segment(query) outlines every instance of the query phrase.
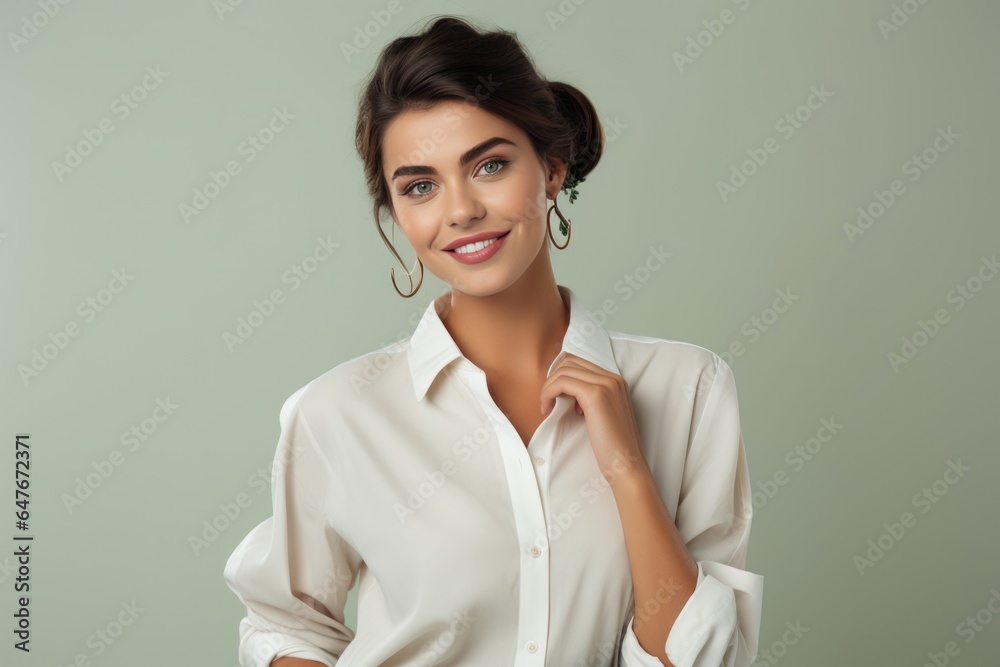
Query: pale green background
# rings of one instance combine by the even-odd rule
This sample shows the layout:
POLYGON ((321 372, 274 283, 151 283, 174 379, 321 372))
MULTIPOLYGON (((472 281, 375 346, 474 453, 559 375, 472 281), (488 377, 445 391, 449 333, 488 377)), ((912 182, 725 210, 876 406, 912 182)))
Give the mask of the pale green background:
MULTIPOLYGON (((619 303, 608 328, 693 342, 721 353, 740 340, 746 353, 733 359, 751 475, 756 486, 782 469, 790 481, 756 511, 747 567, 766 576, 761 651, 780 641, 787 621, 810 629, 778 662, 789 665, 921 665, 949 641, 959 642, 955 666, 993 665, 1000 650, 1000 617, 967 642, 955 629, 1000 590, 996 520, 999 280, 990 281, 958 312, 945 296, 1000 248, 997 215, 999 3, 989 0, 929 1, 885 40, 876 25, 894 11, 889 0, 709 2, 409 2, 349 63, 339 47, 389 2, 244 2, 221 18, 211 2, 72 2, 16 51, 8 40, 40 6, 19 0, 0 8, 0 169, 0 266, 2 323, 3 541, 13 544, 13 434, 32 433, 32 651, 29 657, 11 649, 12 576, 0 569, 4 664, 62 665, 85 653, 95 665, 234 665, 240 604, 221 579, 224 561, 246 532, 270 514, 270 499, 249 478, 272 463, 281 403, 291 392, 339 362, 407 336, 428 302, 445 288, 432 274, 412 301, 399 298, 388 281, 393 260, 375 231, 353 140, 355 97, 381 46, 433 13, 463 13, 518 32, 547 77, 576 84, 591 97, 614 140, 568 211, 574 222, 571 247, 553 254, 557 277, 596 311, 605 298, 619 303), (169 396, 180 408, 71 515, 60 498, 114 449, 123 449, 118 436, 169 396), (244 171, 189 225, 177 208, 230 159, 240 159, 244 171), (850 244, 842 226, 898 177, 908 189, 875 225, 850 244), (289 299, 232 354, 222 336, 276 287, 289 299), (940 307, 952 317, 909 363, 894 372, 885 357, 940 307), (974 468, 927 514, 919 514, 910 501, 957 457, 974 468), (116 129, 61 183, 50 166, 106 116, 116 129), (715 185, 770 136, 781 148, 725 203, 715 185), (908 509, 918 522, 862 577, 852 560, 908 509), (72 319, 82 332, 26 386, 16 369, 72 319), (275 106, 297 116, 254 162, 246 164, 236 146, 267 123, 275 106), (253 503, 197 557, 187 540, 243 492, 253 503), (284 271, 307 256, 321 234, 341 246, 296 292, 280 280, 284 271), (133 598, 145 611, 100 657, 86 641, 133 598), (136 279, 91 323, 75 309, 124 266, 136 279), (914 184, 901 169, 949 125, 961 138, 914 184), (614 291, 614 283, 643 264, 650 244, 674 254, 628 301, 614 291), (672 57, 726 8, 736 19, 682 72, 672 57), (112 112, 112 101, 141 82, 147 65, 170 74, 124 121, 112 112), (815 434, 825 416, 845 426, 802 470, 793 470, 785 455, 815 434), (801 298, 756 341, 740 330, 786 287, 801 298), (823 84, 834 95, 789 139, 774 124, 823 84), (552 28, 546 12, 569 14, 552 28)), ((412 263, 412 251, 397 233, 401 254, 412 263)))

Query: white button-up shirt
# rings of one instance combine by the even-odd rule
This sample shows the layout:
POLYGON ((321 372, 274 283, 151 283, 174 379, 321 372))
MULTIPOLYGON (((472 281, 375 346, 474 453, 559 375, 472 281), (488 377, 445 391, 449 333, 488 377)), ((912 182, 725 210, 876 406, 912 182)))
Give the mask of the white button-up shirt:
MULTIPOLYGON (((290 395, 279 412, 280 431, 272 474, 273 515, 252 529, 228 559, 223 578, 248 609, 239 626, 238 658, 245 667, 265 667, 278 657, 298 657, 337 667, 444 665, 523 667, 660 666, 660 661, 642 649, 633 630, 633 619, 658 610, 635 610, 628 554, 614 494, 599 470, 583 416, 576 414, 572 398, 562 394, 526 445, 490 396, 484 372, 466 359, 441 321, 451 299, 446 293, 431 302, 411 337, 335 366, 290 395), (345 624, 344 608, 348 591, 358 583, 357 632, 345 624)), ((570 323, 559 355, 569 351, 627 380, 644 455, 682 538, 698 565, 697 586, 672 627, 664 649, 676 667, 748 667, 756 656, 764 577, 744 570, 753 508, 733 372, 718 355, 698 345, 605 330, 570 289, 557 286, 570 308, 570 323)))

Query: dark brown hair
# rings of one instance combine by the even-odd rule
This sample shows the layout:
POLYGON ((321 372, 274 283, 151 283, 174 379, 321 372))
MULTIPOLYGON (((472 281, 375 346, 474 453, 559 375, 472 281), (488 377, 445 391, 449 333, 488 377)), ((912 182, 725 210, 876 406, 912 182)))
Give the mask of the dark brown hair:
POLYGON ((436 15, 429 18, 434 22, 418 34, 396 38, 383 49, 360 97, 355 135, 356 148, 363 161, 368 189, 374 203, 373 214, 378 228, 383 207, 395 217, 388 185, 383 174, 382 144, 387 125, 399 114, 408 110, 424 110, 443 100, 458 100, 473 104, 520 127, 529 137, 536 152, 542 160, 559 159, 568 165, 564 186, 580 180, 595 168, 604 149, 605 137, 594 106, 582 92, 567 83, 549 81, 539 74, 531 58, 513 32, 505 30, 480 31, 463 18, 449 15, 436 15))

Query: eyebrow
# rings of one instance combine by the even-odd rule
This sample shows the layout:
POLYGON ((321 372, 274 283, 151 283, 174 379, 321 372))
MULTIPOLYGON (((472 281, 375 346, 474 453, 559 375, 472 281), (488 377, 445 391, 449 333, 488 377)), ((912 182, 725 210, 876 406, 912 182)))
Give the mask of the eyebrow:
MULTIPOLYGON (((460 166, 464 166, 486 151, 497 145, 506 144, 517 147, 517 143, 502 137, 493 137, 482 142, 466 152, 460 157, 459 162, 460 166)), ((392 181, 401 176, 416 175, 436 175, 437 171, 433 167, 419 165, 421 166, 401 166, 396 169, 393 174, 391 180, 392 181)))

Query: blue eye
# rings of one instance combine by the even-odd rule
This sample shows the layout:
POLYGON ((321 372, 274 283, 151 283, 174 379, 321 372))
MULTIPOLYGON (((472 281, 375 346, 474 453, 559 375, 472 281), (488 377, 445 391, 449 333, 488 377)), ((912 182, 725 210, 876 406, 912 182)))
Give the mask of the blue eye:
MULTIPOLYGON (((420 180, 411 184, 398 195, 411 198, 420 198, 425 197, 431 193, 427 191, 422 194, 412 195, 408 194, 415 188, 422 185, 433 185, 432 181, 420 180)), ((495 164, 499 167, 494 171, 486 173, 486 176, 492 176, 501 172, 505 165, 509 164, 510 160, 499 158, 494 158, 482 163, 481 167, 491 164, 495 164)))

